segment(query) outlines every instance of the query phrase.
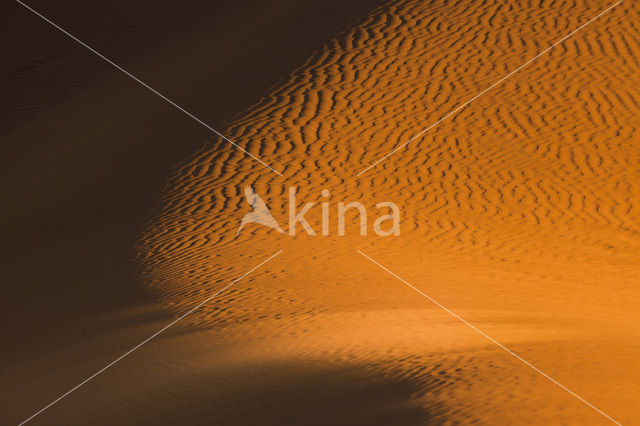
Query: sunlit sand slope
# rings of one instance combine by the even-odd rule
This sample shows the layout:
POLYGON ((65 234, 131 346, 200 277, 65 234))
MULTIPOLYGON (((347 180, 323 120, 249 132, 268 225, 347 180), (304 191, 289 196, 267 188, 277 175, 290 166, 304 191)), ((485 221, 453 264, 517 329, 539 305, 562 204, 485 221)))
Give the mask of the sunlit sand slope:
POLYGON ((472 103, 359 176, 360 172, 611 5, 601 1, 553 2, 394 2, 373 12, 356 28, 331 40, 254 106, 222 130, 229 138, 282 173, 280 177, 222 140, 215 140, 182 164, 168 183, 163 204, 140 239, 139 256, 145 279, 167 305, 182 313, 282 248, 284 252, 189 317, 194 326, 208 327, 212 339, 263 351, 270 356, 363 368, 373 377, 390 377, 412 384, 412 402, 432 422, 533 423, 607 423, 607 417, 520 361, 356 252, 357 248, 456 313, 616 420, 631 423, 638 418, 640 271, 640 140, 636 133, 640 108, 639 62, 640 10, 635 2, 625 2, 472 103), (319 235, 309 236, 299 226, 294 237, 252 224, 235 235, 243 215, 251 211, 243 196, 248 184, 263 198, 282 227, 287 230, 287 187, 297 187, 297 206, 316 201, 306 218, 319 235), (373 220, 381 214, 373 205, 382 201, 394 201, 401 209, 401 236, 379 237, 372 231, 373 220), (361 201, 369 212, 368 234, 360 237, 357 216, 352 211, 345 236, 338 236, 336 210, 339 202, 361 201), (320 235, 320 201, 330 202, 330 235, 320 235))

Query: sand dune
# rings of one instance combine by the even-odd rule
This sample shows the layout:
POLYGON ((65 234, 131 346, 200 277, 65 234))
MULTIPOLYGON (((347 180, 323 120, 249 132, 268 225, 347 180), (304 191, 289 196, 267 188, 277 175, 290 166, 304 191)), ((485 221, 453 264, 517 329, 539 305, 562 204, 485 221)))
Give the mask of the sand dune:
MULTIPOLYGON (((638 422, 640 336, 636 317, 640 306, 640 178, 640 142, 635 134, 640 110, 639 62, 640 8, 627 1, 365 173, 357 174, 611 5, 595 0, 532 3, 531 2, 393 1, 371 9, 345 31, 337 31, 289 72, 218 130, 284 175, 280 177, 223 140, 215 138, 178 165, 167 182, 158 208, 137 235, 136 260, 146 287, 173 316, 184 313, 279 250, 283 253, 184 319, 185 326, 149 347, 139 360, 90 390, 75 419, 93 419, 93 414, 121 401, 116 395, 105 396, 110 387, 125 387, 132 399, 118 419, 126 423, 170 422, 190 411, 192 423, 241 424, 603 424, 612 422, 588 404, 626 425, 638 422), (243 215, 251 211, 243 192, 248 184, 266 201, 278 223, 287 229, 287 188, 296 186, 298 203, 330 201, 330 236, 287 235, 253 224, 235 235, 243 215), (356 252, 362 251, 583 398, 578 399, 356 252), (376 202, 391 201, 401 207, 401 236, 380 237, 371 232, 376 202), (358 217, 350 215, 345 236, 338 236, 335 212, 339 201, 362 201, 370 215, 368 236, 358 236, 358 217), (147 361, 154 366, 143 383, 129 381, 147 361)), ((305 216, 319 234, 322 213, 318 204, 305 216)))
MULTIPOLYGON (((299 358, 368 366, 374 371, 409 381, 415 388, 413 403, 426 410, 437 407, 434 422, 597 423, 608 420, 355 253, 361 249, 621 422, 635 417, 632 390, 637 388, 637 334, 639 229, 638 143, 634 133, 640 93, 634 85, 637 68, 637 7, 626 3, 359 178, 357 173, 603 10, 603 2, 534 4, 494 2, 396 2, 372 12, 362 24, 329 42, 283 83, 223 131, 230 138, 283 173, 282 179, 235 149, 217 140, 187 161, 168 184, 163 209, 143 235, 139 253, 150 286, 178 313, 281 247, 285 254, 191 317, 194 326, 210 326, 212 339, 263 346, 299 358), (243 185, 252 185, 286 224, 286 187, 297 186, 300 200, 320 202, 320 190, 329 189, 334 207, 337 201, 394 201, 403 208, 401 237, 359 237, 354 216, 348 237, 335 237, 283 236, 257 226, 235 238, 237 223, 248 210, 242 195, 243 185)), ((308 216, 317 229, 321 220, 318 208, 308 216)))

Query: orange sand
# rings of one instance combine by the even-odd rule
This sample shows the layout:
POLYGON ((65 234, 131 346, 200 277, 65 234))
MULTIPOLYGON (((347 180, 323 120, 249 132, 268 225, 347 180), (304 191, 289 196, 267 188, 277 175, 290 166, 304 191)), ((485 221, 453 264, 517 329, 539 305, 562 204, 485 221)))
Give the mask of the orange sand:
MULTIPOLYGON (((599 0, 554 3, 439 1, 393 1, 374 10, 350 29, 335 36, 242 113, 218 130, 283 174, 281 178, 222 140, 215 139, 184 161, 169 180, 158 209, 139 234, 135 253, 146 286, 173 316, 185 312, 280 249, 284 252, 185 319, 184 324, 103 375, 100 382, 69 397, 75 420, 89 421, 116 404, 124 404, 123 423, 166 422, 182 417, 190 424, 607 424, 609 420, 356 252, 362 251, 619 422, 640 424, 640 341, 638 317, 640 306, 640 140, 635 134, 640 108, 640 27, 640 7, 629 0, 358 178, 357 173, 611 5, 599 0), (297 186, 299 203, 321 200, 321 190, 329 189, 332 214, 338 202, 363 201, 370 213, 369 235, 359 237, 357 217, 350 216, 346 236, 338 237, 335 217, 330 236, 307 236, 300 228, 295 238, 251 224, 235 237, 242 216, 250 211, 242 192, 251 184, 286 230, 288 186, 297 186), (371 231, 376 202, 393 201, 402 208, 401 236, 380 237, 371 231)), ((163 321, 125 332, 129 347, 136 343, 163 321)), ((318 233, 321 209, 316 205, 306 217, 318 233)), ((71 386, 93 371, 89 367, 72 375, 71 386)), ((66 419, 69 411, 51 411, 52 419, 66 419)))
MULTIPOLYGON (((225 129, 225 134, 284 174, 281 179, 232 147, 217 142, 193 156, 169 182, 163 210, 150 224, 139 251, 149 285, 179 313, 282 247, 283 254, 190 318, 194 326, 208 326, 213 340, 254 347, 273 356, 368 368, 374 376, 389 376, 412 383, 412 402, 436 421, 498 423, 599 423, 608 420, 356 253, 360 249, 614 418, 629 422, 637 414, 639 338, 635 316, 639 308, 639 145, 634 133, 638 110, 638 7, 626 3, 359 178, 358 172, 601 11, 604 2, 586 1, 572 6, 493 2, 480 4, 464 2, 397 2, 373 12, 361 25, 328 43, 270 94, 225 129), (297 186, 300 200, 320 202, 320 190, 330 189, 333 210, 337 201, 396 202, 403 210, 401 237, 359 237, 354 216, 350 237, 330 237, 284 236, 256 226, 234 239, 238 221, 248 210, 241 189, 250 183, 286 225, 286 188, 297 186)), ((318 207, 309 214, 317 231, 320 220, 318 207)))

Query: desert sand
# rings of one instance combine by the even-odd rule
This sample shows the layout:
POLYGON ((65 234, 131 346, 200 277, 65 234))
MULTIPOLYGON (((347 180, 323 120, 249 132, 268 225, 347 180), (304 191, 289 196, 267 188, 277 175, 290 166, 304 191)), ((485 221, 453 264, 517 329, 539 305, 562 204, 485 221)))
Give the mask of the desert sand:
POLYGON ((443 1, 330 2, 318 7, 283 1, 258 4, 123 4, 90 11, 80 5, 31 4, 44 14, 144 80, 282 174, 275 173, 175 109, 20 6, 11 6, 10 91, 3 121, 3 189, 6 298, 3 308, 6 347, 2 423, 19 423, 164 326, 273 255, 280 253, 169 329, 31 421, 48 424, 640 424, 640 340, 638 314, 640 307, 640 141, 635 133, 640 112, 639 7, 627 0, 456 113, 448 114, 613 4, 597 0, 570 2, 443 1), (305 217, 319 234, 323 200, 334 216, 337 202, 361 201, 370 214, 368 235, 359 235, 358 216, 349 214, 346 235, 338 236, 336 217, 331 215, 329 235, 287 234, 252 223, 235 235, 243 215, 251 211, 243 193, 247 185, 263 198, 281 227, 288 229, 288 187, 297 187, 298 210, 305 202, 317 202, 305 217), (400 235, 382 237, 371 232, 376 202, 394 201, 401 209, 400 235), (402 145, 384 161, 366 168, 402 145))

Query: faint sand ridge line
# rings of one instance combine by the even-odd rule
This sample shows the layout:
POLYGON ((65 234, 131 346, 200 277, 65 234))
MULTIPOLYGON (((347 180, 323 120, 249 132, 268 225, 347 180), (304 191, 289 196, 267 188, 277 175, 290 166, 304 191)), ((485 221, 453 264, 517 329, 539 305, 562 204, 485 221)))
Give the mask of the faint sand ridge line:
POLYGON ((100 53, 65 30, 20 0, 15 1, 24 7, 63 33, 107 62, 144 87, 170 104, 175 108, 182 112, 218 136, 275 173, 282 177, 282 174, 222 134, 206 123, 171 100, 141 80, 118 65, 100 53))
POLYGON ((236 283, 253 272, 260 267, 272 259, 280 254, 284 250, 280 250, 245 273, 215 293, 211 295, 186 312, 139 343, 119 357, 96 372, 60 396, 20 423, 19 426, 23 425, 31 420, 88 382, 144 345, 198 309, 236 283))

